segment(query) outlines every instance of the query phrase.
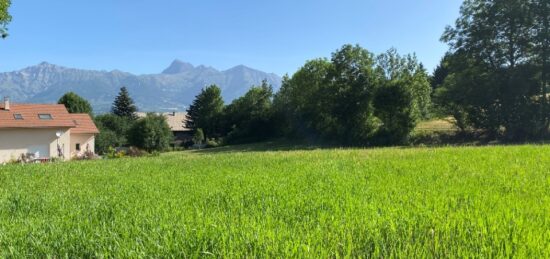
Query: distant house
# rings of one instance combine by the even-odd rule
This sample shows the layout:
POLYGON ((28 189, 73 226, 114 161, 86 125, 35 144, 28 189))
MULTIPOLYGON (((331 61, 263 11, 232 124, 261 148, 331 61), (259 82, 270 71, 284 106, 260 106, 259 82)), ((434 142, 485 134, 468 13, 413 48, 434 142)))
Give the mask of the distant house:
POLYGON ((33 154, 36 158, 45 159, 56 157, 68 159, 74 156, 81 155, 88 151, 94 152, 95 136, 99 132, 91 118, 88 114, 70 114, 67 110, 64 105, 56 104, 26 104, 10 103, 9 98, 4 98, 4 102, 0 104, 0 163, 20 158, 22 154, 33 154))
MULTIPOLYGON (((187 113, 183 112, 168 112, 164 113, 155 113, 157 114, 161 114, 165 117, 170 128, 174 136, 174 145, 179 146, 186 142, 192 141, 192 136, 193 134, 191 129, 186 128, 185 123, 186 125, 186 117, 187 113)), ((136 113, 140 118, 145 117, 147 113, 141 112, 136 113)))

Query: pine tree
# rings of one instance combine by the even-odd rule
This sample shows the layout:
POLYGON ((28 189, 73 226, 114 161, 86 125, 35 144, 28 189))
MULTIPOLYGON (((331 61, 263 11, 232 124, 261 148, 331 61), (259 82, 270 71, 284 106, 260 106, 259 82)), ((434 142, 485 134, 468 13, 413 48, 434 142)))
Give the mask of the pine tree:
POLYGON ((205 137, 211 137, 219 135, 219 121, 224 104, 221 95, 221 90, 217 85, 212 85, 200 91, 202 92, 196 97, 192 104, 187 111, 187 116, 186 127, 195 130, 202 127, 205 137))
POLYGON ((132 99, 129 95, 128 91, 126 87, 122 87, 120 90, 119 95, 115 98, 112 109, 112 113, 120 117, 124 117, 132 119, 137 119, 137 117, 136 113, 137 109, 132 99))

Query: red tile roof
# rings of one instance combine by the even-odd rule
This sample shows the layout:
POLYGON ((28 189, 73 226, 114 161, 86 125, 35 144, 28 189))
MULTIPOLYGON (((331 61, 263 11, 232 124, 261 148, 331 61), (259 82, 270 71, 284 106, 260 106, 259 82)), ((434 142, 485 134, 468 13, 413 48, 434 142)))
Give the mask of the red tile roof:
POLYGON ((0 128, 58 128, 62 127, 71 128, 76 127, 71 116, 66 109, 64 105, 60 104, 20 104, 12 103, 10 106, 10 110, 5 110, 2 103, 0 106, 0 128), (53 118, 49 120, 42 120, 39 118, 39 114, 50 114, 53 118), (23 119, 19 120, 14 119, 16 114, 20 114, 23 119))
POLYGON ((0 128, 72 128, 71 132, 76 133, 100 133, 88 114, 70 114, 63 104, 26 104, 12 103, 9 110, 5 110, 3 104, 0 104, 0 128), (40 119, 39 114, 50 114, 52 119, 40 119), (16 115, 22 117, 22 119, 16 119, 16 115))
POLYGON ((71 134, 80 134, 84 133, 91 134, 98 134, 99 132, 91 117, 87 114, 71 114, 71 116, 75 122, 76 126, 75 128, 71 129, 71 134))

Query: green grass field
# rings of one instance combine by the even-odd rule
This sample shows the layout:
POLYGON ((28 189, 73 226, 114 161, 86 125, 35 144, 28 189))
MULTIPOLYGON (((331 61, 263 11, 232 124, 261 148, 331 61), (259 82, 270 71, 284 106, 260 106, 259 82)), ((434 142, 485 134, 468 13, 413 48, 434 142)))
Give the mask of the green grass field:
POLYGON ((550 146, 526 146, 463 148, 284 150, 266 153, 254 145, 236 149, 227 148, 210 151, 173 153, 147 158, 62 163, 43 165, 13 165, 0 167, 0 257, 207 257, 341 257, 503 257, 550 258, 550 146))

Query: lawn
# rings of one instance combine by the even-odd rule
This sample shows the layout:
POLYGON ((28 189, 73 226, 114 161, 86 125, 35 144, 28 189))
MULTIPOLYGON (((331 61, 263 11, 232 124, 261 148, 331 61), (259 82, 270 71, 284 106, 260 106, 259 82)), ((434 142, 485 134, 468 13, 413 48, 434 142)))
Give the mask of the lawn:
POLYGON ((345 256, 362 257, 504 257, 550 258, 550 146, 524 146, 504 147, 348 149, 326 149, 306 150, 278 147, 276 151, 263 151, 270 147, 250 146, 204 151, 171 153, 149 158, 73 162, 42 165, 13 165, 0 167, 0 257, 225 257, 301 257, 320 258, 345 256))

